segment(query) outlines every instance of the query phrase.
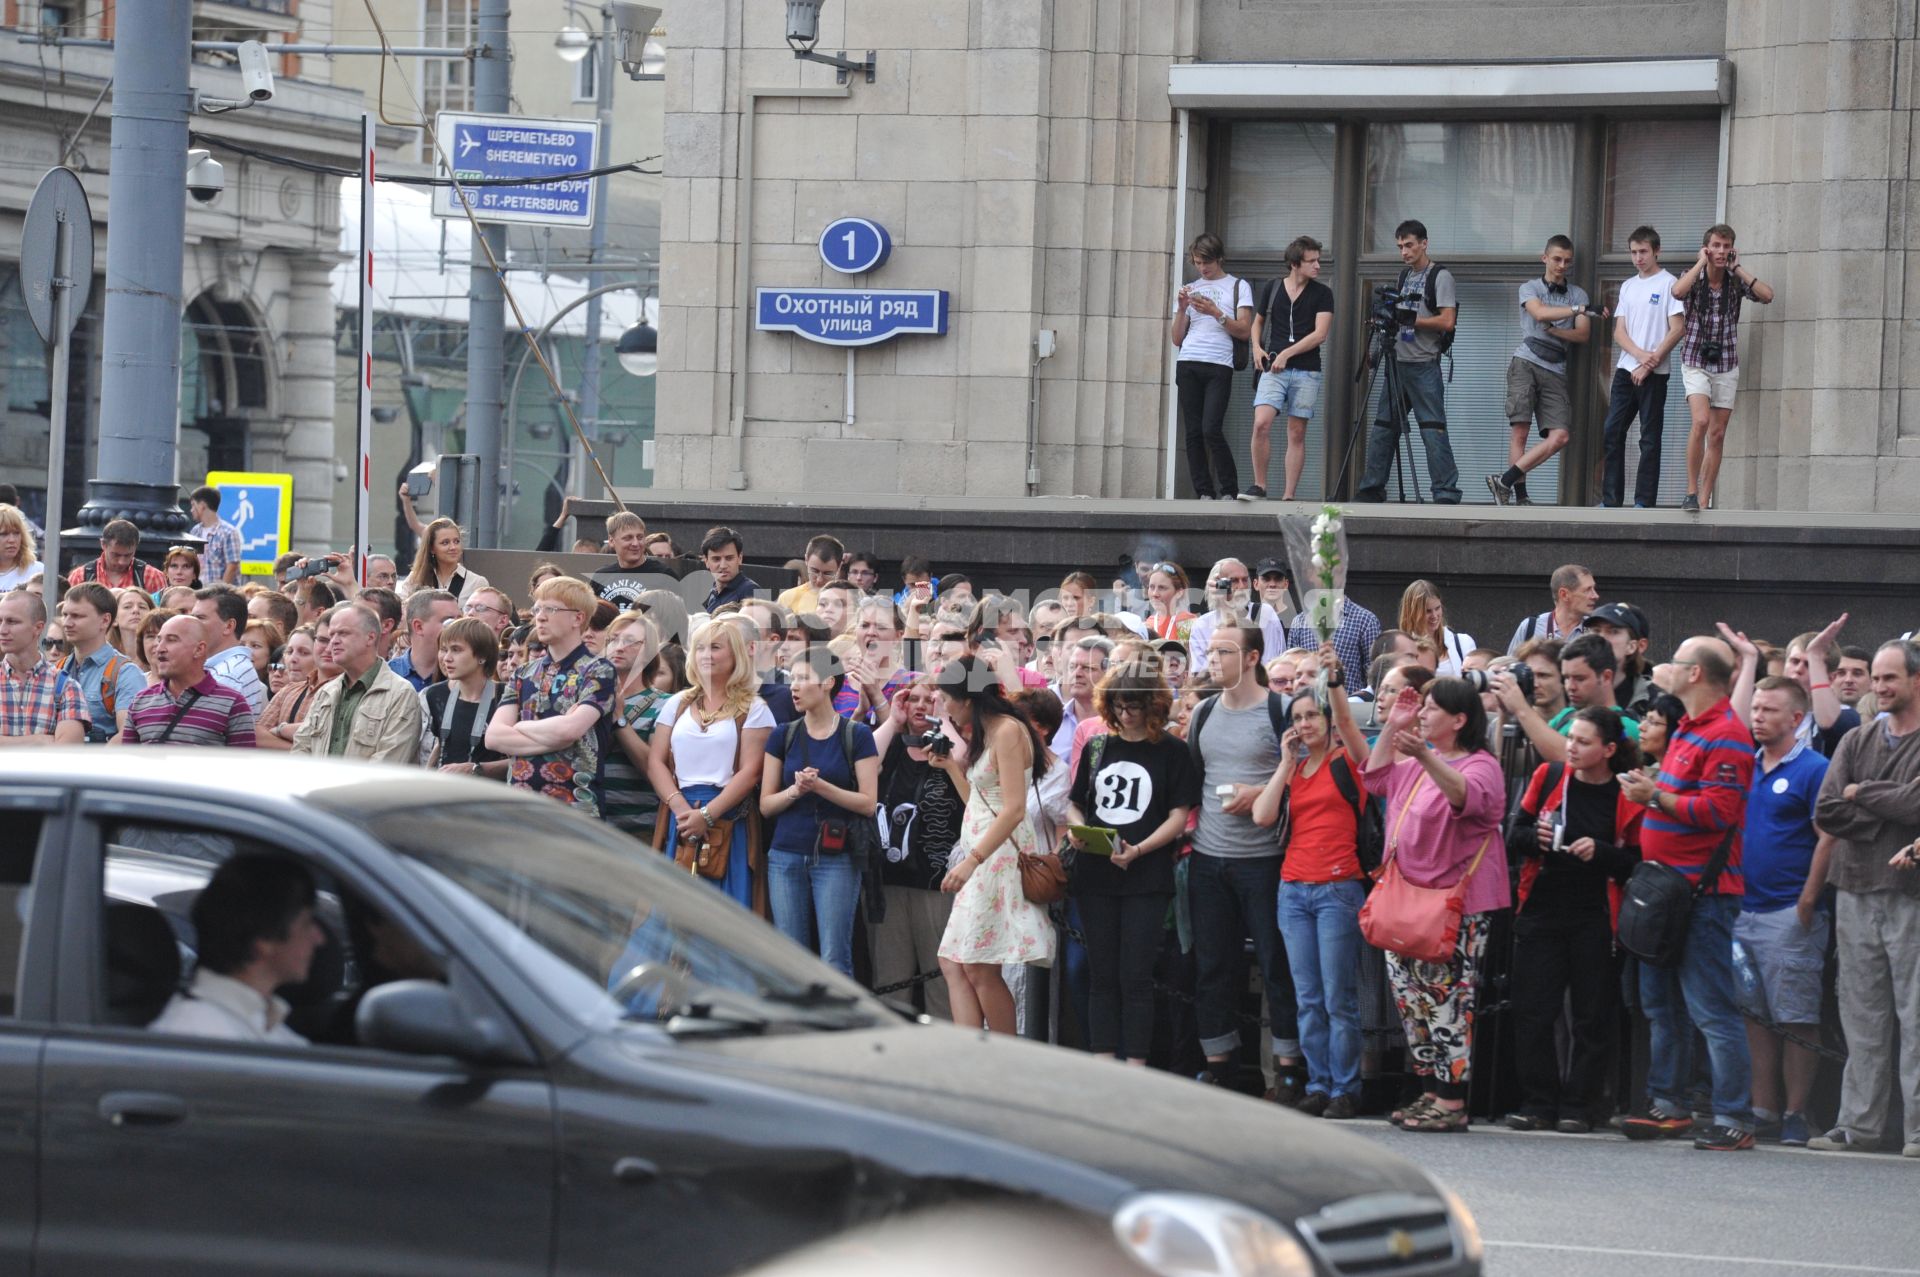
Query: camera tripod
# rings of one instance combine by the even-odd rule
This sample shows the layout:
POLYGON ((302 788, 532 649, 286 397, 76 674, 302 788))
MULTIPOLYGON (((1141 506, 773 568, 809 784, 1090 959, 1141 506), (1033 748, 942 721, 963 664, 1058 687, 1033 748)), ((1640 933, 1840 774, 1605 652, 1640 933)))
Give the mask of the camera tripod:
POLYGON ((1369 338, 1352 382, 1363 387, 1356 400, 1347 445, 1340 464, 1340 500, 1346 500, 1351 479, 1351 461, 1355 447, 1368 437, 1374 423, 1368 414, 1374 388, 1385 373, 1381 396, 1397 435, 1393 461, 1393 474, 1400 503, 1408 501, 1408 480, 1411 475, 1414 502, 1423 503, 1409 420, 1410 405, 1403 386, 1397 359, 1393 355, 1396 328, 1371 317, 1368 323, 1369 338))

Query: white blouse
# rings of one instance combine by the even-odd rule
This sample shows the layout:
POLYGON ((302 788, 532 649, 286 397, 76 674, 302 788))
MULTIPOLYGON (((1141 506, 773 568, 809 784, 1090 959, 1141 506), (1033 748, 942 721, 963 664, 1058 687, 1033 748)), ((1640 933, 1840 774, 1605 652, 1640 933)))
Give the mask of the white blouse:
MULTIPOLYGON (((703 728, 697 715, 682 713, 689 699, 700 696, 697 691, 689 690, 674 695, 659 712, 655 726, 671 728, 671 754, 677 783, 683 787, 703 784, 723 787, 732 779, 737 735, 734 717, 725 717, 703 728)), ((771 728, 776 725, 771 711, 762 698, 755 696, 744 722, 747 728, 771 728)))

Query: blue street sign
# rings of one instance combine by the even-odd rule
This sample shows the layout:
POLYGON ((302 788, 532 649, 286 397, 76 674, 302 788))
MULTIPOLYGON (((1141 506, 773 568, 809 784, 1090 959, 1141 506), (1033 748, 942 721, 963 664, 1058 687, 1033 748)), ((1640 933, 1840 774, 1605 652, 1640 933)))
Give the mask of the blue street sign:
POLYGON ((892 247, 890 235, 877 223, 864 218, 846 217, 831 222, 822 233, 819 242, 820 253, 825 264, 831 269, 841 273, 857 274, 876 269, 886 261, 892 247))
POLYGON ((877 290, 763 287, 756 290, 756 330, 791 332, 811 341, 834 346, 861 346, 875 344, 906 334, 944 335, 947 329, 948 293, 940 290, 877 290))
POLYGON ((291 521, 293 477, 288 473, 210 472, 205 481, 221 493, 219 518, 235 528, 240 535, 242 575, 270 575, 274 563, 288 545, 291 521))
MULTIPOLYGON (((436 118, 437 143, 460 180, 550 176, 594 169, 598 148, 598 121, 537 119, 443 111, 436 118)), ((592 178, 578 178, 555 182, 470 186, 465 189, 476 217, 483 222, 536 224, 588 228, 593 222, 592 178)), ((435 188, 433 211, 439 217, 465 217, 458 194, 448 186, 435 188)))

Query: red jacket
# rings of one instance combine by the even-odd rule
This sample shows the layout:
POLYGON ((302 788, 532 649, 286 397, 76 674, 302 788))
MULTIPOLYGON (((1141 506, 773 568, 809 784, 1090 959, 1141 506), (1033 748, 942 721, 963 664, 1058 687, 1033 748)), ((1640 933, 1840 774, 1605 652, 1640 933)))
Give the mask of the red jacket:
MULTIPOLYGON (((1522 909, 1545 865, 1538 848, 1534 828, 1538 818, 1558 809, 1566 793, 1565 783, 1547 786, 1548 775, 1558 767, 1562 783, 1567 773, 1564 764, 1542 763, 1535 771, 1521 800, 1520 808, 1528 819, 1515 821, 1515 831, 1509 841, 1509 850, 1521 857, 1521 870, 1517 896, 1516 913, 1522 909)), ((1640 828, 1646 808, 1629 801, 1622 793, 1617 802, 1613 844, 1634 859, 1638 860, 1640 828)), ((1617 881, 1609 890, 1610 912, 1617 922, 1619 895, 1617 881)))

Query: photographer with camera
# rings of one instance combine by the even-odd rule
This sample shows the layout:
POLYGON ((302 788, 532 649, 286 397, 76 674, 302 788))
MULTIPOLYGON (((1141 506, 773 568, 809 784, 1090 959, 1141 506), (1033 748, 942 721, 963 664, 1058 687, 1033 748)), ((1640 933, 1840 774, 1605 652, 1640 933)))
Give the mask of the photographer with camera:
POLYGON ((1224 435, 1224 424, 1236 363, 1245 364, 1234 343, 1248 341, 1253 326, 1253 293, 1248 282, 1224 273, 1225 246, 1217 235, 1202 232, 1189 247, 1189 256, 1200 278, 1179 287, 1170 333, 1172 343, 1179 349, 1176 373, 1180 413, 1184 426, 1190 480, 1199 499, 1233 499, 1238 493, 1238 477, 1233 455, 1224 435))
POLYGON ((1560 679, 1568 705, 1550 719, 1542 717, 1509 669, 1504 677, 1496 677, 1490 684, 1505 716, 1517 723, 1537 750, 1542 761, 1564 763, 1567 759, 1566 735, 1577 713, 1590 707, 1605 710, 1618 717, 1631 746, 1637 755, 1638 723, 1614 702, 1616 662, 1612 646, 1598 635, 1581 634, 1564 644, 1560 654, 1560 679))
POLYGON ((1191 667, 1205 665, 1210 638, 1217 630, 1242 625, 1257 625, 1261 631, 1265 651, 1280 653, 1288 648, 1286 629, 1275 610, 1256 596, 1253 589, 1253 578, 1242 560, 1228 558, 1216 562, 1207 574, 1206 594, 1209 611, 1193 620, 1187 634, 1191 667))
POLYGON ((1774 289, 1740 266, 1732 227, 1718 223, 1705 231, 1702 248, 1694 265, 1671 286, 1671 295, 1684 303, 1685 333, 1680 346, 1681 371, 1691 416, 1691 429, 1687 451, 1688 490, 1681 507, 1684 512, 1711 506, 1726 434, 1738 386, 1738 327, 1743 299, 1766 305, 1774 299, 1774 289))
MULTIPOLYGON (((1506 385, 1506 414, 1512 430, 1509 469, 1501 475, 1487 475, 1487 483, 1497 504, 1532 505, 1526 486, 1526 475, 1565 448, 1570 440, 1572 408, 1569 386, 1569 343, 1586 345, 1591 335, 1588 294, 1567 280, 1575 256, 1570 238, 1557 234, 1548 240, 1541 259, 1545 269, 1541 277, 1523 283, 1519 289, 1522 340, 1508 363, 1506 385), (1528 424, 1537 420, 1542 441, 1529 450, 1526 445, 1528 424)), ((1603 307, 1598 313, 1603 320, 1607 313, 1603 307)))
POLYGON ((1335 300, 1331 289, 1318 282, 1323 245, 1304 235, 1290 242, 1285 251, 1288 275, 1268 284, 1253 325, 1251 347, 1253 364, 1261 375, 1257 384, 1251 448, 1252 484, 1238 495, 1245 501, 1264 499, 1271 447, 1270 434, 1273 422, 1284 410, 1288 430, 1283 501, 1294 501, 1306 455, 1305 433, 1320 396, 1322 381, 1321 347, 1331 334, 1335 300))
POLYGON ((1418 424, 1428 463, 1433 499, 1437 504, 1459 504, 1458 470, 1448 438, 1440 358, 1452 345, 1458 315, 1453 274, 1428 256, 1428 229, 1418 220, 1407 220, 1396 227, 1395 238, 1404 267, 1391 292, 1377 292, 1377 304, 1391 302, 1396 335, 1378 412, 1368 441, 1365 471, 1355 499, 1376 503, 1385 501, 1385 489, 1408 412, 1418 424))

